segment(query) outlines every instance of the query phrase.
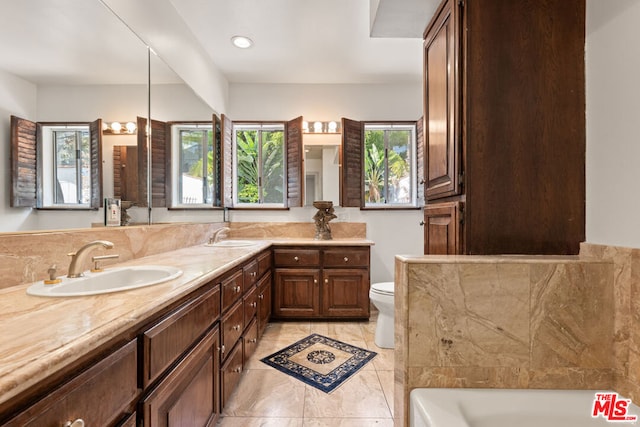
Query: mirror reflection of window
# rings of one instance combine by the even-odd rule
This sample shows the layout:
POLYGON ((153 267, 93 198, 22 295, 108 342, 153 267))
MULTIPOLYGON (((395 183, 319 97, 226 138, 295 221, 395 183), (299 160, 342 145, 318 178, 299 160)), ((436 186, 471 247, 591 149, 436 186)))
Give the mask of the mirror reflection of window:
MULTIPOLYGON (((307 144, 304 148, 305 160, 304 164, 305 172, 305 206, 312 206, 314 200, 324 200, 333 201, 336 207, 339 202, 339 145, 335 144, 327 144, 321 145, 307 144)), ((305 138, 309 138, 305 134, 305 138)))
POLYGON ((53 205, 75 204, 82 205, 89 205, 91 196, 91 184, 90 180, 91 172, 91 159, 89 132, 88 125, 74 129, 61 128, 51 128, 51 144, 44 144, 45 148, 50 147, 53 151, 55 158, 52 165, 47 164, 42 167, 46 168, 52 166, 55 179, 55 184, 51 191, 53 205))
POLYGON ((172 126, 172 140, 175 144, 172 148, 173 158, 179 160, 174 163, 173 174, 173 182, 177 185, 173 185, 173 207, 209 207, 213 206, 214 190, 214 173, 216 157, 214 139, 213 124, 180 124, 172 126))

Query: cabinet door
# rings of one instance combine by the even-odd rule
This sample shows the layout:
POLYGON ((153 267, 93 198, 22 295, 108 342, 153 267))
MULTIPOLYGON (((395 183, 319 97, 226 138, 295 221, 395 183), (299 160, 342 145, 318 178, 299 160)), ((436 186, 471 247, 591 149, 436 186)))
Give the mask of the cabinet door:
POLYGON ((258 311, 257 315, 258 319, 258 336, 261 337, 268 323, 271 316, 272 304, 272 277, 271 273, 267 273, 260 281, 258 284, 258 311))
POLYGON ((141 403, 145 427, 161 427, 186 426, 201 427, 214 425, 219 415, 220 383, 218 346, 219 348, 219 332, 217 327, 212 330, 180 361, 148 396, 141 403))
POLYGON ((461 147, 460 134, 460 101, 459 35, 459 12, 455 1, 450 0, 444 3, 427 29, 424 44, 424 99, 426 159, 427 171, 426 196, 428 200, 459 194, 460 190, 459 180, 461 147))
POLYGON ((322 315, 330 317, 345 317, 368 318, 370 305, 369 300, 369 274, 368 270, 362 269, 323 269, 323 275, 322 294, 323 308, 322 315))
POLYGON ((275 269, 275 275, 273 313, 275 317, 316 317, 319 313, 319 269, 275 269))
POLYGON ((460 217, 461 217, 461 203, 456 202, 444 203, 426 206, 424 212, 424 253, 435 255, 449 255, 462 253, 462 245, 460 217))

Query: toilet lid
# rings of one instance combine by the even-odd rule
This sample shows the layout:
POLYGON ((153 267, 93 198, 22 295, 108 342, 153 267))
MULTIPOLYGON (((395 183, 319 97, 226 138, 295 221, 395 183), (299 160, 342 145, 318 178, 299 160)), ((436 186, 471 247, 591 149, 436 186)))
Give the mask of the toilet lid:
POLYGON ((379 283, 374 283, 371 287, 372 291, 376 293, 390 295, 394 295, 394 282, 383 282, 379 283))

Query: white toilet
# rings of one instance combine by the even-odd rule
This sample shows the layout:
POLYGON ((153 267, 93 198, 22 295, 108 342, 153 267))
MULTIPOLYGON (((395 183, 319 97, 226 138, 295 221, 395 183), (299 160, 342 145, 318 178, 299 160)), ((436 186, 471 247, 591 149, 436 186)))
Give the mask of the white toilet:
POLYGON ((378 347, 385 348, 394 348, 394 282, 381 282, 372 284, 369 293, 370 299, 379 312, 375 334, 375 343, 378 347))

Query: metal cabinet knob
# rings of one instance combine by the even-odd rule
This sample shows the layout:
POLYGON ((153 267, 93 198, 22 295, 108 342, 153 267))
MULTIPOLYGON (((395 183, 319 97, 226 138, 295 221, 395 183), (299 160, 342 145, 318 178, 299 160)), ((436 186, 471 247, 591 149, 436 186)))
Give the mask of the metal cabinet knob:
POLYGON ((242 325, 234 325, 232 328, 232 329, 237 331, 240 330, 241 326, 242 325))
POLYGON ((239 293, 241 289, 241 287, 239 286, 235 286, 233 289, 235 293, 239 293))
POLYGON ((329 283, 329 279, 327 278, 325 278, 324 283, 327 284, 329 283))
POLYGON ((294 261, 298 262, 299 261, 299 257, 298 256, 294 256, 294 261))
POLYGON ((64 425, 63 427, 84 427, 85 425, 85 423, 83 419, 77 419, 73 421, 67 421, 64 425))
POLYGON ((264 298, 264 294, 262 294, 257 297, 261 300, 265 299, 264 298))
POLYGON ((348 257, 344 257, 344 261, 345 263, 349 261, 349 258, 348 257))
POLYGON ((318 280, 316 279, 314 279, 314 284, 317 284, 318 282, 318 280))
POLYGON ((242 368, 240 367, 235 367, 237 368, 233 369, 233 372, 237 373, 241 373, 242 372, 242 368))
POLYGON ((251 339, 248 341, 251 343, 257 343, 257 339, 255 338, 251 339))

